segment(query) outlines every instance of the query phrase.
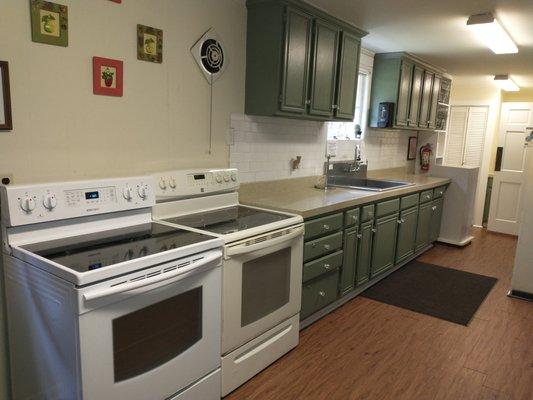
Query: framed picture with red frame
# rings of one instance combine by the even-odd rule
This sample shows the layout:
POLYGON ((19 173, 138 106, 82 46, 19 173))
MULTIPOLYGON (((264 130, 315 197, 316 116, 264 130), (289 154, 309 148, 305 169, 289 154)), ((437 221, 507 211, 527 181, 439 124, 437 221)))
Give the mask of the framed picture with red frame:
POLYGON ((123 61, 99 57, 93 57, 93 93, 97 95, 102 95, 119 97, 123 96, 123 61))

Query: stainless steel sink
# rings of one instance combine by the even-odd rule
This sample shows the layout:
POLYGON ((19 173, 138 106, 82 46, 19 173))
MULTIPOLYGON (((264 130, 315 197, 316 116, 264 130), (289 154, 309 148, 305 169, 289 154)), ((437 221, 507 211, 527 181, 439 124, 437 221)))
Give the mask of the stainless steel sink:
POLYGON ((387 180, 369 179, 343 175, 345 176, 329 176, 328 182, 329 186, 361 190, 374 191, 381 192, 414 185, 414 183, 399 181, 387 180))

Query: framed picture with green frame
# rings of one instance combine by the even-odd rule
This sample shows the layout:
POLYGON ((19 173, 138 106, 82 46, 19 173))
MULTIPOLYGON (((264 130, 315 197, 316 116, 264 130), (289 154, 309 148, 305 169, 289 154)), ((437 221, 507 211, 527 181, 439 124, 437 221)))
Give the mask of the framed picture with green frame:
POLYGON ((41 0, 30 0, 30 5, 32 36, 34 42, 47 44, 66 47, 68 46, 68 6, 41 0))

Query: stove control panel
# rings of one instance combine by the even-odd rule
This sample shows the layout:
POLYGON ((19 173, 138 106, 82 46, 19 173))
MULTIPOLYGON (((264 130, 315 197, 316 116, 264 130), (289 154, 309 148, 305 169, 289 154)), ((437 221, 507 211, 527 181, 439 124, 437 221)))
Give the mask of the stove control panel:
POLYGON ((96 181, 85 181, 27 185, 0 186, 2 213, 2 220, 6 226, 15 226, 102 214, 151 207, 155 204, 155 184, 152 177, 134 177, 130 178, 107 179, 96 181))
POLYGON ((157 200, 165 201, 166 200, 199 196, 206 194, 212 194, 236 191, 239 188, 238 169, 215 169, 205 170, 199 169, 197 170, 180 170, 163 172, 153 175, 156 182, 156 196, 157 200))

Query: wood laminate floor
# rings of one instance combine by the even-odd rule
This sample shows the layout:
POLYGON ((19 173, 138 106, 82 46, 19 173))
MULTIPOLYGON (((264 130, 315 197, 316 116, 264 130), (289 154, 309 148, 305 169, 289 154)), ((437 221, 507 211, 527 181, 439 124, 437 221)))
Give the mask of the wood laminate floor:
POLYGON ((299 346, 228 396, 225 400, 320 400, 434 400, 533 400, 533 303, 509 298, 505 295, 509 289, 516 243, 513 237, 486 232, 480 229, 476 231, 474 243, 463 249, 438 245, 420 257, 420 261, 496 277, 500 279, 467 327, 455 324, 360 297, 356 298, 301 332, 299 346))

